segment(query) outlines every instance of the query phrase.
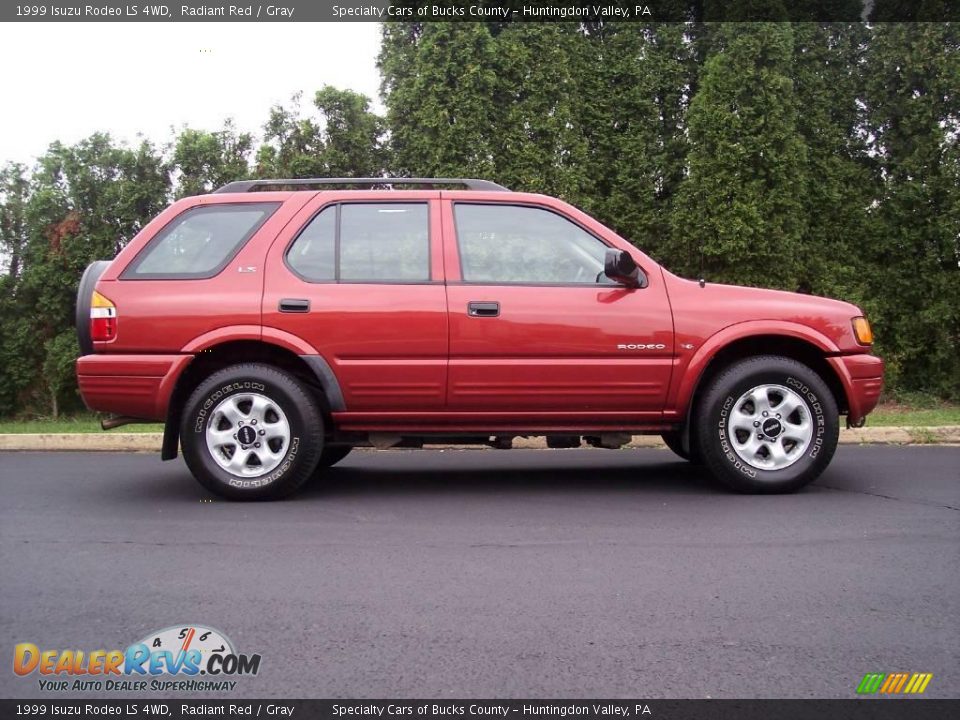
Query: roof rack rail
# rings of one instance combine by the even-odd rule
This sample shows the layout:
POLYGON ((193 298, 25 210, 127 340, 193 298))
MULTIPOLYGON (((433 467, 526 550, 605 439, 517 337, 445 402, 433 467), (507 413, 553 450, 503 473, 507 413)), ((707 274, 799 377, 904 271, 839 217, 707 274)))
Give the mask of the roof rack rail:
POLYGON ((402 185, 460 185, 469 190, 494 191, 509 191, 508 188, 487 180, 464 178, 324 178, 248 180, 231 182, 217 189, 213 193, 238 193, 264 191, 273 188, 279 189, 298 188, 307 189, 314 186, 347 185, 387 186, 402 185))

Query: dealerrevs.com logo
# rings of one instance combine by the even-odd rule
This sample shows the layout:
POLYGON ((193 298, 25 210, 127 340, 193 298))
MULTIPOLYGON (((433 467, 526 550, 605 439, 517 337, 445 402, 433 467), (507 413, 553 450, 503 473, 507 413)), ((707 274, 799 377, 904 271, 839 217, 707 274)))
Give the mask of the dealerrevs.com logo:
POLYGON ((20 643, 15 646, 13 668, 15 674, 24 677, 37 675, 40 690, 54 692, 77 691, 135 692, 146 691, 232 691, 237 683, 236 677, 256 675, 260 670, 261 655, 238 654, 227 637, 215 629, 195 624, 169 627, 151 634, 123 649, 97 649, 88 651, 73 649, 42 649, 34 643, 20 643))

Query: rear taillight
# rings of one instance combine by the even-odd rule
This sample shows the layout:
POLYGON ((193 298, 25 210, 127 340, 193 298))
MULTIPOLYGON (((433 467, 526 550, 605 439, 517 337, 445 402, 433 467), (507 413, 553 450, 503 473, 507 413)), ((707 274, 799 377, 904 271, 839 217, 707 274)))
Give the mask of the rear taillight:
POLYGON ((117 309, 113 302, 95 290, 91 298, 90 321, 90 336, 93 341, 110 341, 115 339, 117 334, 117 309))

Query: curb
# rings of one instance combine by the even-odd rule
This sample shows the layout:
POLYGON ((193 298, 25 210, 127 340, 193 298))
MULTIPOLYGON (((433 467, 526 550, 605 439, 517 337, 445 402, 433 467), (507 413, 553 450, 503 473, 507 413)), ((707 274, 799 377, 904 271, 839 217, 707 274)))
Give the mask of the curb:
POLYGON ((51 434, 44 433, 0 434, 0 451, 116 451, 159 452, 162 444, 162 433, 123 433, 93 432, 91 433, 73 433, 51 434))
MULTIPOLYGON (((162 440, 162 433, 105 433, 36 434, 0 434, 0 451, 68 451, 159 452, 162 440)), ((839 443, 844 444, 894 444, 899 445, 960 444, 960 426, 935 426, 931 427, 883 427, 851 429, 841 429, 839 443)), ((626 448, 666 448, 659 436, 634 436, 626 448)), ((516 449, 543 449, 547 447, 544 437, 517 437, 512 445, 516 449)), ((430 445, 436 448, 483 449, 487 446, 460 445, 430 445)))

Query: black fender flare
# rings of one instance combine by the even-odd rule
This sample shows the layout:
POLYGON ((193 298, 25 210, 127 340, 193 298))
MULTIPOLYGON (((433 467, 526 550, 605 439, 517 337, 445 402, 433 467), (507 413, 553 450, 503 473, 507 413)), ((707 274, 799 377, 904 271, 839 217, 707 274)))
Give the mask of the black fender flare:
MULTIPOLYGON (((329 363, 319 354, 307 354, 298 356, 312 372, 323 391, 328 411, 333 412, 340 412, 346 409, 345 403, 339 382, 329 363)), ((171 460, 177 457, 179 449, 179 418, 187 393, 180 391, 179 382, 168 407, 162 442, 161 455, 161 460, 171 460)))

